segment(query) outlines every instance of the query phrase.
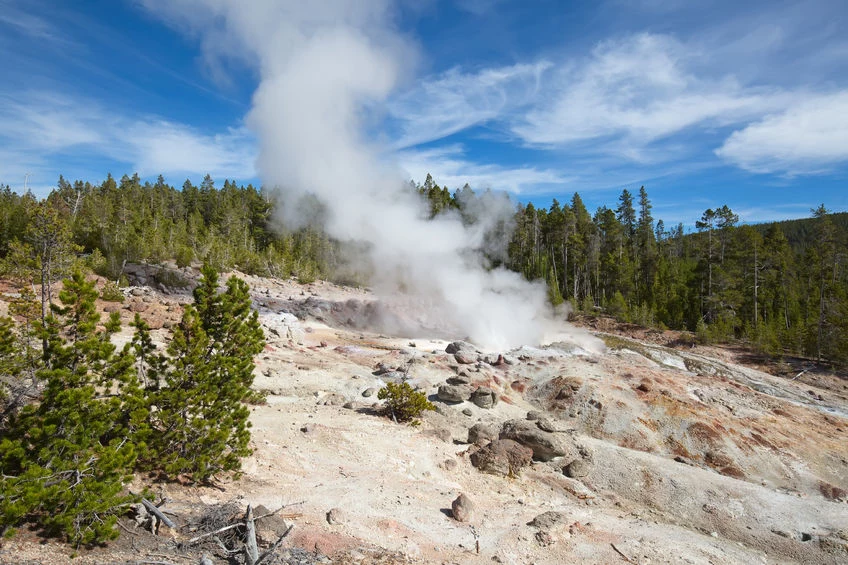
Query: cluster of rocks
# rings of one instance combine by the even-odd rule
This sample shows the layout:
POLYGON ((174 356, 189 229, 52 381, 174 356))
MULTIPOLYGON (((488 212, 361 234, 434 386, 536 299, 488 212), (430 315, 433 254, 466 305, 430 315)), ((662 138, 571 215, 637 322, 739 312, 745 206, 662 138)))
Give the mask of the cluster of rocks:
POLYGON ((122 273, 127 279, 131 286, 150 286, 165 294, 173 294, 193 290, 197 285, 195 271, 190 267, 179 268, 175 266, 166 266, 128 263, 124 265, 122 273))
POLYGON ((481 363, 485 363, 492 366, 499 366, 515 364, 515 360, 508 356, 501 354, 482 354, 470 343, 463 341, 454 341, 446 347, 445 352, 452 355, 458 364, 467 365, 481 363))
POLYGON ((471 463, 482 472, 505 476, 515 476, 533 460, 554 463, 567 477, 580 478, 587 476, 593 468, 593 454, 589 449, 579 444, 570 432, 558 430, 553 422, 536 412, 530 412, 525 420, 514 419, 505 421, 499 428, 496 424, 477 423, 469 429, 467 442, 473 445, 469 451, 471 463))
POLYGON ((461 374, 454 377, 449 378, 446 382, 438 387, 437 396, 442 401, 451 404, 461 403, 469 400, 481 408, 490 409, 494 407, 498 402, 498 395, 492 388, 485 386, 474 386, 470 377, 464 374, 461 374))

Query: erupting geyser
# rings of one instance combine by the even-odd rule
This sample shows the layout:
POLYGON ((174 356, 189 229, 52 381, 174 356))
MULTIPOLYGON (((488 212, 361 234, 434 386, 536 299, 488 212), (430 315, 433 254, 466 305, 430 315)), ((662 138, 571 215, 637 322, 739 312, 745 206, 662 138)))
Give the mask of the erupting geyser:
POLYGON ((483 346, 497 348, 540 343, 555 325, 549 312, 544 284, 527 282, 518 274, 502 269, 486 270, 469 250, 481 246, 485 222, 467 230, 456 217, 427 221, 418 198, 405 187, 404 175, 377 146, 364 140, 364 121, 383 102, 415 59, 415 48, 392 27, 393 5, 389 0, 252 1, 222 0, 143 0, 146 6, 178 28, 187 27, 200 35, 205 52, 213 61, 222 57, 244 59, 256 65, 261 79, 246 121, 259 139, 258 169, 265 185, 281 187, 284 203, 278 212, 289 226, 304 214, 297 207, 303 196, 311 193, 325 205, 324 227, 333 238, 366 242, 371 263, 379 273, 372 283, 379 296, 392 297, 402 290, 405 303, 418 305, 431 325, 455 328, 456 336, 467 336, 483 346))

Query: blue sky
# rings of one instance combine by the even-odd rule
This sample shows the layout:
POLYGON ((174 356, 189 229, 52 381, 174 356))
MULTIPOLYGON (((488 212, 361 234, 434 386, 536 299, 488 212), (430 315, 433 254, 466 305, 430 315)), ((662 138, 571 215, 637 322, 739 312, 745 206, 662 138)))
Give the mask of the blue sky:
MULTIPOLYGON (((621 190, 647 186, 657 219, 691 225, 706 208, 728 205, 747 222, 802 217, 821 202, 833 211, 848 211, 848 3, 841 1, 695 2, 664 0, 573 2, 546 0, 379 0, 388 6, 388 24, 407 50, 400 79, 387 97, 365 108, 365 137, 418 182, 428 171, 453 190, 468 181, 475 189, 494 188, 511 192, 516 199, 547 206, 553 197, 566 202, 578 191, 591 212, 602 203, 614 207, 621 190)), ((35 193, 45 194, 61 175, 99 183, 108 172, 154 178, 161 173, 174 186, 209 175, 258 183, 256 138, 246 119, 260 75, 256 64, 224 36, 210 36, 160 8, 156 0, 0 0, 0 182, 22 191, 25 177, 35 193)), ((197 5, 222 0, 183 0, 187 13, 197 5)))

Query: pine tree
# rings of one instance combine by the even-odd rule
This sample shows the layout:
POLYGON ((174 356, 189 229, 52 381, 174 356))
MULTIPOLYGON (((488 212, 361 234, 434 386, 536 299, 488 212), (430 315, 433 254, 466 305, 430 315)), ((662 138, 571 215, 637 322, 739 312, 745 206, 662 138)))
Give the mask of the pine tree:
POLYGON ((144 466, 161 469, 169 476, 185 474, 200 482, 207 481, 220 472, 239 470, 241 458, 250 454, 249 410, 244 403, 252 399, 253 357, 264 349, 264 336, 258 321, 258 313, 252 309, 247 283, 235 277, 230 278, 223 293, 218 292, 218 274, 208 266, 203 269, 201 283, 194 292, 195 304, 188 306, 168 348, 169 366, 164 375, 164 386, 151 392, 151 404, 157 408, 151 412, 150 451, 144 466))
POLYGON ((26 406, 11 418, 0 444, 0 521, 6 528, 25 521, 37 522, 49 535, 63 535, 77 545, 101 542, 118 536, 115 526, 117 517, 132 498, 123 492, 136 457, 133 441, 118 422, 122 409, 120 396, 97 391, 111 391, 116 383, 129 381, 133 379, 132 358, 126 349, 117 353, 109 338, 119 327, 118 317, 112 317, 102 330, 97 329, 100 318, 94 308, 97 290, 78 272, 65 282, 59 297, 62 306, 54 306, 40 330, 46 347, 38 377, 46 383, 40 402, 26 406))

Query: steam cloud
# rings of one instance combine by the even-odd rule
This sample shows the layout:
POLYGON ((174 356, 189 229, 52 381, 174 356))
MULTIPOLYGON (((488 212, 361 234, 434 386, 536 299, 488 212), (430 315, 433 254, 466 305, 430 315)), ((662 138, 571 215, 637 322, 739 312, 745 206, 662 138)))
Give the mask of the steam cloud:
POLYGON ((416 58, 415 48, 393 26, 394 7, 389 0, 252 0, 144 0, 143 5, 178 29, 189 29, 198 35, 209 62, 236 59, 257 65, 261 80, 246 122, 259 138, 258 169, 266 185, 283 187, 286 199, 281 211, 289 225, 301 214, 294 204, 305 194, 315 195, 326 207, 325 229, 334 238, 367 242, 372 265, 376 268, 375 291, 387 300, 416 308, 422 326, 451 328, 455 336, 467 336, 484 347, 501 348, 540 343, 552 327, 544 284, 526 282, 520 275, 503 269, 486 270, 468 249, 482 247, 486 221, 466 230, 456 217, 445 217, 427 221, 420 201, 408 188, 400 170, 386 159, 380 147, 368 143, 363 135, 369 115, 383 103, 416 58))

